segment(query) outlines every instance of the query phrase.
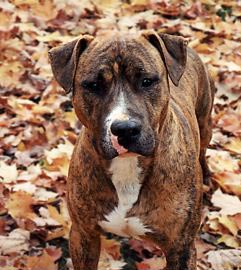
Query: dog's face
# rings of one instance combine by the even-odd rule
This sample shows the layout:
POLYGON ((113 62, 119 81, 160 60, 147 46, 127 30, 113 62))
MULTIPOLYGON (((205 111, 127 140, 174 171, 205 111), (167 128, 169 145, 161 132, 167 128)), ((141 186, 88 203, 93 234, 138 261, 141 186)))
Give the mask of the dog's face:
POLYGON ((119 155, 127 155, 127 153, 133 153, 145 156, 153 155, 157 136, 160 130, 167 111, 170 94, 168 79, 168 74, 176 86, 185 68, 186 54, 184 39, 163 35, 163 40, 153 32, 145 32, 135 36, 119 34, 97 38, 86 36, 51 51, 50 56, 53 72, 57 80, 66 91, 72 91, 74 109, 79 119, 85 127, 90 130, 95 148, 104 158, 111 159, 119 155), (179 51, 172 52, 180 55, 176 58, 170 53, 170 49, 179 51))

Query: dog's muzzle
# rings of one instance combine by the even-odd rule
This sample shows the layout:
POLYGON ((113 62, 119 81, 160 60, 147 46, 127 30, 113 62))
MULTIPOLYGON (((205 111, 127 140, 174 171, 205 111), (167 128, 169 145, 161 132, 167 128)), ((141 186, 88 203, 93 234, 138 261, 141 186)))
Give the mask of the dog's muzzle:
POLYGON ((123 157, 136 155, 149 156, 154 152, 155 143, 154 134, 151 127, 144 127, 140 120, 131 118, 130 119, 120 120, 121 119, 115 120, 106 127, 108 128, 103 130, 102 137, 100 143, 100 149, 104 158, 108 159, 112 159, 118 156, 123 157))
POLYGON ((136 140, 137 141, 140 136, 142 127, 140 122, 136 120, 127 120, 123 121, 117 120, 112 123, 110 128, 112 136, 111 135, 112 139, 111 140, 114 148, 117 150, 118 154, 121 154, 127 152, 132 144, 134 144, 136 140), (118 142, 116 145, 116 141, 118 142))

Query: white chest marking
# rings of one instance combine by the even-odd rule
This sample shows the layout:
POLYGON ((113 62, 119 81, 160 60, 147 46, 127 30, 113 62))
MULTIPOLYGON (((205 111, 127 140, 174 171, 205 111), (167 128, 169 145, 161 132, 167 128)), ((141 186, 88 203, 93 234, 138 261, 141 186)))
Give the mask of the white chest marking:
POLYGON ((131 237, 139 238, 137 237, 143 235, 147 232, 150 232, 150 230, 144 226, 138 217, 126 217, 127 212, 132 208, 133 204, 137 201, 139 193, 141 187, 140 180, 140 176, 141 170, 138 166, 138 162, 137 157, 124 158, 120 158, 116 157, 112 162, 110 167, 110 171, 112 174, 112 181, 115 187, 118 197, 118 205, 110 214, 105 217, 107 221, 101 221, 99 224, 104 230, 121 236, 128 237, 133 236, 131 237))

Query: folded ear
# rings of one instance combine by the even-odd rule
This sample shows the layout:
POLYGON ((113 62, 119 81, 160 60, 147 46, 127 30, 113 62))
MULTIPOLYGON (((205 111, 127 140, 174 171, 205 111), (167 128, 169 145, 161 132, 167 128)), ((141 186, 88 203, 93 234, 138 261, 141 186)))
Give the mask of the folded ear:
POLYGON ((158 34, 152 30, 148 30, 143 32, 144 37, 159 51, 164 62, 166 68, 168 72, 170 78, 175 86, 178 86, 179 81, 184 72, 186 64, 187 54, 187 43, 185 39, 181 37, 162 33, 158 34))
POLYGON ((58 47, 54 48, 49 51, 49 56, 50 62, 54 76, 57 81, 60 85, 60 86, 64 88, 67 94, 73 90, 73 84, 76 70, 78 63, 79 58, 82 52, 87 48, 93 37, 89 35, 83 35, 81 38, 77 39, 58 47))

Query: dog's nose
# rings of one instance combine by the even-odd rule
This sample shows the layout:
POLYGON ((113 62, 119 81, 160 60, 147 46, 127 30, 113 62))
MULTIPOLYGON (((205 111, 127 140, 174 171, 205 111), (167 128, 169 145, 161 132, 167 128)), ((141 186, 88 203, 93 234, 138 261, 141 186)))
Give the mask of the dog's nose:
POLYGON ((117 120, 111 124, 111 130, 112 134, 119 137, 120 138, 133 138, 139 135, 141 131, 141 123, 135 120, 127 120, 123 121, 117 120))

